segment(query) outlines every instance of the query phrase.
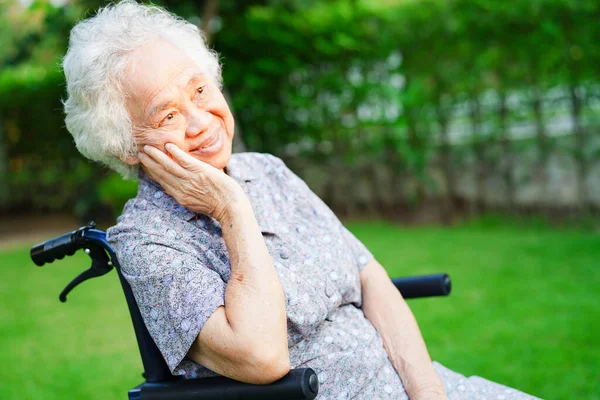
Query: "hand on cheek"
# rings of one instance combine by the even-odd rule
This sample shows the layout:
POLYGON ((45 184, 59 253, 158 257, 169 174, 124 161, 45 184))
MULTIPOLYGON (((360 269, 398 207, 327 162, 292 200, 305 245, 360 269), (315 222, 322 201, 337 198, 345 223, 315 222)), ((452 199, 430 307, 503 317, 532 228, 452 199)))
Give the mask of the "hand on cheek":
POLYGON ((239 200, 245 198, 244 192, 234 180, 224 173, 208 164, 195 158, 173 144, 167 144, 167 154, 151 146, 144 146, 144 152, 140 154, 140 159, 150 177, 161 185, 165 191, 169 194, 181 205, 195 212, 210 216, 220 221, 232 204, 238 204, 239 200))

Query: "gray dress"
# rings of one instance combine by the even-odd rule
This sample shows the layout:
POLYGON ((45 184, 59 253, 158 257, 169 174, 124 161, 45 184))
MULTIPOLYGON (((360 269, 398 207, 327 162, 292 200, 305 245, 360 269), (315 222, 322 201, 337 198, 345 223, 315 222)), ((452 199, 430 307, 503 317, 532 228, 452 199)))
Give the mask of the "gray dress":
MULTIPOLYGON (((360 271, 374 256, 346 229, 328 207, 295 175, 277 158, 268 154, 243 153, 232 155, 226 172, 242 187, 249 199, 285 293, 288 324, 288 345, 292 368, 311 367, 317 372, 321 384, 318 399, 407 399, 400 379, 388 357, 378 333, 361 311, 360 271)), ((128 202, 116 226, 108 229, 108 239, 119 257, 124 275, 130 284, 147 327, 173 374, 189 378, 213 376, 215 373, 187 358, 186 353, 213 311, 224 303, 225 289, 230 276, 229 259, 219 223, 210 217, 195 214, 181 206, 156 183, 141 173, 137 197, 128 202)), ((466 378, 434 362, 434 367, 442 379, 451 399, 485 399, 533 398, 522 393, 477 377, 466 378)))

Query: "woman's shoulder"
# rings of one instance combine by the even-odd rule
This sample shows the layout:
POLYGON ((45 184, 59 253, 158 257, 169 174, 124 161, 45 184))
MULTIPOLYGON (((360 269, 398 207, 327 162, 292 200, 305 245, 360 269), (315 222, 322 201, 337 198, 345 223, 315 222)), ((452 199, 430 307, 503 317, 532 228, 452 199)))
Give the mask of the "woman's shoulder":
POLYGON ((142 229, 151 226, 169 226, 178 221, 187 221, 194 217, 195 213, 182 206, 156 183, 148 179, 140 179, 139 186, 137 195, 126 203, 121 215, 117 220, 117 226, 130 226, 142 229))
POLYGON ((255 162, 282 162, 280 158, 274 155, 269 153, 253 152, 240 152, 238 153, 233 153, 230 159, 241 159, 246 161, 255 162))
MULTIPOLYGON (((107 239, 111 244, 121 243, 138 244, 145 241, 186 243, 199 235, 210 236, 209 224, 202 224, 203 220, 199 221, 200 216, 180 205, 170 196, 161 190, 150 185, 145 189, 140 189, 137 196, 127 202, 122 213, 117 219, 117 223, 107 230, 107 239)), ((140 185, 145 184, 140 181, 140 185)))
POLYGON ((279 168, 285 168, 285 163, 278 157, 269 153, 251 152, 243 152, 241 153, 235 153, 231 155, 230 164, 238 165, 238 164, 256 168, 264 168, 268 172, 270 168, 278 167, 279 168))
POLYGON ((237 153, 233 154, 227 166, 227 173, 233 178, 239 182, 247 182, 255 180, 260 181, 282 181, 290 180, 290 178, 295 179, 295 177, 291 177, 292 173, 281 159, 269 153, 247 152, 243 153, 237 153))

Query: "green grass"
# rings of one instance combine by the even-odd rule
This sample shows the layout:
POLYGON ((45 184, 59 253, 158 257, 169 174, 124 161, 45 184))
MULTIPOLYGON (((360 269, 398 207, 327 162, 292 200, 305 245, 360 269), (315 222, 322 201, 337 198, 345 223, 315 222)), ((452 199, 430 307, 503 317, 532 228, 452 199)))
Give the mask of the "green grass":
POLYGON ((478 375, 548 399, 600 399, 600 235, 589 232, 573 230, 553 230, 537 224, 504 223, 491 219, 452 228, 427 228, 399 229, 386 223, 350 224, 351 229, 369 247, 391 276, 399 276, 440 272, 449 272, 453 282, 453 293, 447 298, 417 299, 409 302, 426 340, 432 358, 450 368, 466 375, 478 375))
MULTIPOLYGON (((465 375, 478 375, 548 399, 600 399, 600 235, 583 229, 556 230, 537 223, 523 224, 486 219, 452 228, 399 228, 383 222, 353 223, 348 226, 371 250, 393 277, 448 271, 453 281, 453 294, 447 298, 411 300, 410 305, 418 320, 433 359, 465 375)), ((66 304, 59 303, 58 294, 70 279, 89 265, 87 256, 80 254, 42 268, 35 267, 28 258, 28 248, 0 252, 0 299, 0 397, 10 399, 112 399, 125 398, 127 390, 141 381, 141 364, 126 306, 115 273, 87 282, 73 291, 66 304)))

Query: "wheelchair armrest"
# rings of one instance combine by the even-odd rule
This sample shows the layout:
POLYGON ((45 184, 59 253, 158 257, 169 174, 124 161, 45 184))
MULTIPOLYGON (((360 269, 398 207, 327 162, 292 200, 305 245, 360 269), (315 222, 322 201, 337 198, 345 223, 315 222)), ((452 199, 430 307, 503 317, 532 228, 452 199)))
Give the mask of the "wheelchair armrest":
POLYGON ((391 280, 405 299, 422 297, 447 296, 451 293, 451 281, 449 275, 444 273, 439 274, 425 275, 411 277, 395 278, 391 280))
POLYGON ((129 400, 214 400, 255 399, 259 400, 280 399, 293 400, 314 399, 318 392, 319 383, 315 371, 309 368, 292 369, 285 377, 271 384, 265 385, 256 385, 239 382, 225 377, 218 377, 178 380, 161 383, 145 383, 129 391, 129 400))

